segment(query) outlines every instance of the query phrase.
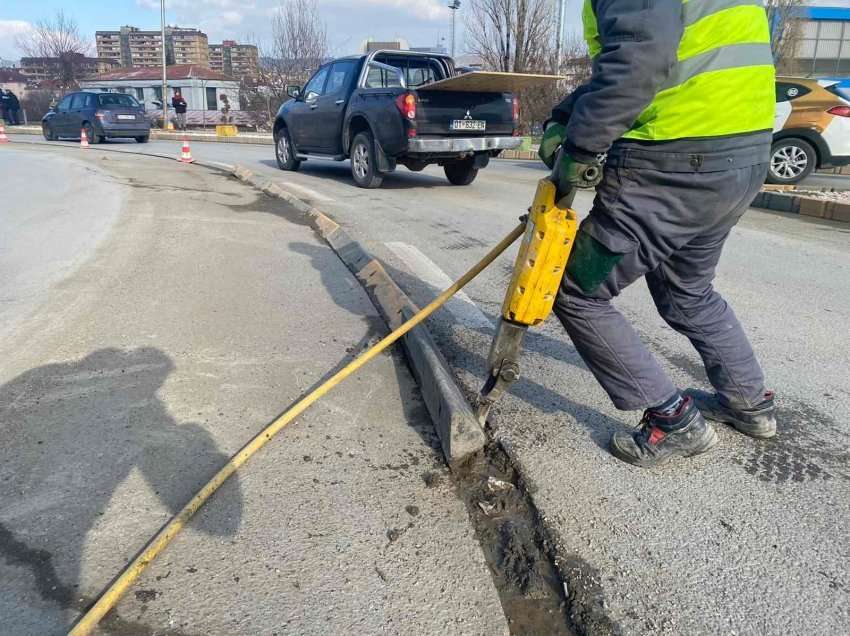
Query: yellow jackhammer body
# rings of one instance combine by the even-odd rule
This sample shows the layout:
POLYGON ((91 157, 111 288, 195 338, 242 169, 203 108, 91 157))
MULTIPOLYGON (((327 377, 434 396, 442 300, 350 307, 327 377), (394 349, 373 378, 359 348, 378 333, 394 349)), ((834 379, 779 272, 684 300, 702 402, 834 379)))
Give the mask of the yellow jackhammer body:
POLYGON ((539 181, 533 205, 529 210, 525 234, 519 250, 488 359, 489 374, 485 385, 478 397, 477 416, 481 426, 485 424, 491 407, 520 375, 519 361, 524 337, 529 327, 543 323, 550 315, 569 259, 578 228, 577 214, 571 209, 575 196, 574 190, 561 197, 558 191, 557 167, 560 163, 559 156, 553 175, 539 181))

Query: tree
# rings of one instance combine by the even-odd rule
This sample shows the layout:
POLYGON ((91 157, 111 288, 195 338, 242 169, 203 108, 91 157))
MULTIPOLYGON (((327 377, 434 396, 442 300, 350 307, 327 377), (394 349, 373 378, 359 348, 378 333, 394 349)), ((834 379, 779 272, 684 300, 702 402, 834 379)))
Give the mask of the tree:
POLYGON ((56 63, 49 66, 53 71, 54 77, 50 78, 63 90, 76 86, 77 80, 82 73, 83 58, 92 51, 90 42, 81 36, 77 23, 60 9, 56 13, 52 19, 48 18, 37 21, 31 31, 17 37, 16 44, 27 57, 56 59, 56 63))
POLYGON ((789 74, 796 74, 796 56, 799 44, 801 31, 800 8, 804 5, 803 0, 766 0, 765 4, 771 29, 771 43, 774 55, 774 61, 780 73, 789 74))
POLYGON ((312 72, 327 59, 329 52, 326 23, 320 18, 317 0, 288 0, 280 4, 272 19, 272 33, 271 56, 262 61, 263 71, 270 86, 285 94, 285 84, 303 84, 312 72))
POLYGON ((466 24, 467 49, 481 58, 486 69, 505 72, 524 72, 565 75, 566 80, 523 91, 520 95, 521 128, 530 133, 548 118, 553 106, 590 76, 591 62, 584 41, 574 37, 565 43, 560 66, 557 62, 556 55, 554 8, 551 0, 470 0, 466 24))
POLYGON ((542 69, 552 57, 554 33, 553 22, 553 9, 551 0, 471 0, 467 12, 466 27, 469 52, 478 55, 489 69, 506 72, 524 72, 542 69))

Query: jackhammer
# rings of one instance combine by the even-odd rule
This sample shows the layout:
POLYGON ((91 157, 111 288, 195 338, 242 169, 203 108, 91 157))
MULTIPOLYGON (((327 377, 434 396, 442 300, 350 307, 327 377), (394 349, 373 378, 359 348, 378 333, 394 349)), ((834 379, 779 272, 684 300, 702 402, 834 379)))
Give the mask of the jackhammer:
MULTIPOLYGON (((559 171, 561 160, 560 154, 551 175, 539 181, 535 197, 526 219, 526 230, 516 260, 511 280, 505 297, 493 342, 488 357, 488 378, 478 397, 476 413, 479 423, 484 427, 491 408, 520 376, 520 356, 525 335, 529 327, 541 324, 549 317, 569 259, 578 228, 577 214, 571 209, 576 195, 576 189, 565 192, 559 192, 559 171)), ((586 177, 593 179, 597 174, 586 177)))

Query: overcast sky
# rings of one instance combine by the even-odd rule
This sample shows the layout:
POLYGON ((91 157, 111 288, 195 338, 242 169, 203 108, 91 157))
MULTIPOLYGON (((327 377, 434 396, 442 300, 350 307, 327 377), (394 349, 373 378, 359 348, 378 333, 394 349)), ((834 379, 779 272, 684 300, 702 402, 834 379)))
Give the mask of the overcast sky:
MULTIPOLYGON (((368 38, 383 39, 403 38, 413 46, 433 46, 444 38, 448 49, 451 16, 445 0, 319 0, 320 11, 328 24, 332 53, 341 55, 358 51, 362 42, 368 38)), ((159 0, 108 0, 100 2, 89 0, 45 0, 25 1, 3 0, 0 10, 0 58, 17 59, 21 55, 15 46, 15 35, 25 31, 35 21, 52 16, 60 8, 77 21, 83 33, 93 40, 95 31, 114 29, 125 24, 151 29, 159 29, 159 0)), ((244 39, 248 37, 261 41, 269 36, 269 17, 282 0, 166 0, 167 23, 200 28, 209 35, 210 42, 219 42, 223 39, 244 39)), ((568 0, 568 32, 577 32, 580 18, 580 0, 568 0)), ((458 14, 459 52, 463 52, 463 8, 458 14)))

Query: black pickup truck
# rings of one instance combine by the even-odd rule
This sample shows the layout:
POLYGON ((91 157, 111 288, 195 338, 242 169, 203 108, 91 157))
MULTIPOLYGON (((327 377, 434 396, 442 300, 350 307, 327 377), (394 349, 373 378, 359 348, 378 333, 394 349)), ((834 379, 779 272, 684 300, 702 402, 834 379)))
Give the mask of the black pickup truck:
POLYGON ((453 91, 429 89, 429 84, 458 75, 453 60, 449 56, 401 51, 377 51, 364 55, 340 58, 320 66, 304 87, 288 86, 287 92, 291 99, 283 104, 277 113, 274 130, 277 163, 282 170, 298 170, 301 162, 313 157, 342 161, 350 158, 353 178, 357 185, 364 188, 380 187, 385 174, 392 172, 400 164, 413 171, 420 171, 430 164, 440 164, 452 185, 471 184, 478 172, 503 150, 517 148, 522 141, 517 136, 518 102, 511 93, 453 91))

